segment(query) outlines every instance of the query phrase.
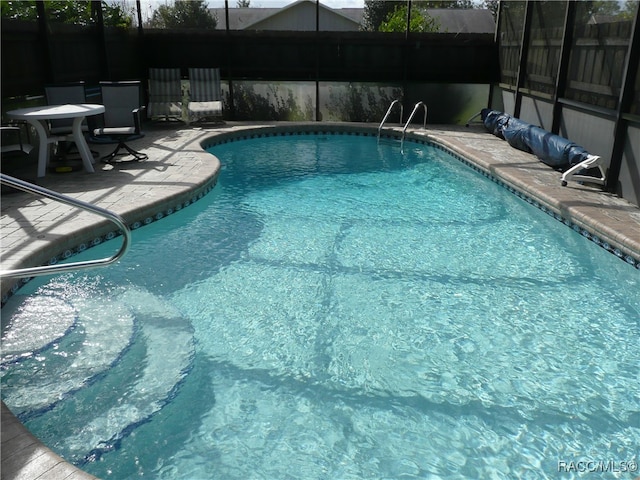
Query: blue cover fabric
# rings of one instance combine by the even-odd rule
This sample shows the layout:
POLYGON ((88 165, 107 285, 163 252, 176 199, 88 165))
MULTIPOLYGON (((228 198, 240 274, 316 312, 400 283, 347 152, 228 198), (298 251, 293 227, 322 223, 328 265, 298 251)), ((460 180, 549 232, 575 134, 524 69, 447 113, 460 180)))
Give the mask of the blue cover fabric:
POLYGON ((489 109, 481 109, 481 118, 485 126, 489 132, 500 138, 504 138, 502 132, 504 127, 508 122, 511 116, 505 113, 504 113, 489 109))
POLYGON ((497 136, 504 139, 515 148, 535 155, 544 163, 554 168, 565 169, 586 160, 589 154, 584 148, 565 138, 547 131, 541 128, 527 123, 508 114, 490 109, 483 109, 480 114, 484 124, 488 131, 497 136))
POLYGON ((530 131, 531 125, 518 119, 511 117, 502 132, 503 138, 513 147, 529 153, 534 153, 530 145, 530 131))

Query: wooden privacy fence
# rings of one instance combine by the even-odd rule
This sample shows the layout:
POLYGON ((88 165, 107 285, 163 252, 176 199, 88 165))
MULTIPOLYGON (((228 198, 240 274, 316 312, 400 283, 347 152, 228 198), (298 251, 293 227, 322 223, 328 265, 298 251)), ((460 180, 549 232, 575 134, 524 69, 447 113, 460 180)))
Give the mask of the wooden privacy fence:
MULTIPOLYGON (((583 25, 575 29, 570 46, 570 59, 567 71, 566 90, 562 96, 579 102, 611 109, 616 108, 625 72, 625 66, 632 29, 632 21, 621 21, 595 25, 583 25)), ((531 29, 530 38, 526 54, 527 61, 525 66, 523 87, 544 96, 551 96, 555 94, 563 37, 563 27, 543 29, 531 29)), ((506 30, 499 40, 501 77, 501 83, 511 86, 516 85, 520 55, 521 30, 506 30)))
POLYGON ((567 97, 573 100, 612 109, 616 109, 625 73, 625 64, 631 35, 632 25, 631 21, 606 23, 598 25, 585 25, 576 30, 572 47, 567 90, 567 97))

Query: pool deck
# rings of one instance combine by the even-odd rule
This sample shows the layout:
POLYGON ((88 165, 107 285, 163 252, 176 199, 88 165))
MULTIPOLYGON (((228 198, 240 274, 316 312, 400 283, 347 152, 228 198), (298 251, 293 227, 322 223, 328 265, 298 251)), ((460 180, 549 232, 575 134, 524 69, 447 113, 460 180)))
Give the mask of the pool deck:
MULTIPOLYGON (((200 146, 214 135, 246 135, 257 128, 281 132, 322 131, 345 125, 353 132, 376 132, 378 124, 286 123, 229 123, 217 126, 197 127, 176 123, 146 126, 144 138, 130 144, 150 156, 146 161, 113 165, 95 163, 95 174, 79 171, 47 174, 44 178, 35 179, 36 159, 30 159, 20 170, 28 172, 22 178, 44 187, 118 213, 128 224, 143 225, 187 205, 210 190, 219 171, 219 163, 200 146)), ((490 134, 480 124, 468 127, 446 126, 428 126, 427 130, 409 128, 408 135, 428 138, 464 157, 478 169, 520 192, 542 208, 589 236, 616 255, 640 269, 640 208, 597 187, 570 182, 565 188, 560 185, 560 173, 543 164, 532 155, 513 149, 504 141, 490 134)), ((3 270, 47 264, 68 256, 81 245, 89 245, 108 234, 114 228, 106 220, 75 208, 21 192, 3 193, 1 207, 0 240, 3 270)), ((65 462, 28 432, 3 403, 1 422, 1 478, 8 480, 58 479, 95 479, 65 462)), ((3 300, 20 286, 20 280, 6 279, 1 284, 3 300)), ((100 154, 107 154, 113 146, 98 147, 100 154)))

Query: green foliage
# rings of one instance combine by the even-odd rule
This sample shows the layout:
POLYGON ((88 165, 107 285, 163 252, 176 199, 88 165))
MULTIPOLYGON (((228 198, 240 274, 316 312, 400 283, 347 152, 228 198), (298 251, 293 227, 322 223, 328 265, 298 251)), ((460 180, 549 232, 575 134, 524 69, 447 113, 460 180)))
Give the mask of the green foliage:
POLYGON ((210 14, 205 0, 176 0, 173 5, 163 4, 154 12, 150 21, 150 26, 157 28, 206 28, 215 29, 217 25, 217 19, 210 14))
POLYGON ((640 2, 637 0, 626 0, 619 15, 624 19, 629 21, 633 20, 637 10, 640 9, 640 2))
MULTIPOLYGON (((440 26, 439 22, 425 11, 416 8, 412 8, 410 23, 410 32, 437 32, 440 26)), ((405 32, 407 20, 407 5, 398 8, 392 13, 388 15, 387 19, 380 25, 379 30, 383 32, 405 32)))
POLYGON ((636 0, 624 3, 609 1, 582 1, 577 3, 576 23, 578 24, 590 22, 594 15, 599 15, 615 17, 619 20, 632 20, 639 2, 636 0))
POLYGON ((37 11, 35 1, 22 1, 2 0, 0 3, 0 14, 3 19, 25 20, 34 21, 37 19, 37 11))
POLYGON ((121 28, 131 28, 133 24, 133 19, 135 11, 134 9, 127 11, 122 7, 118 5, 110 4, 103 2, 102 5, 104 25, 107 26, 111 26, 121 28))
POLYGON ((93 23, 92 19, 91 2, 87 0, 73 2, 75 1, 57 0, 45 0, 45 6, 49 20, 59 23, 63 23, 81 25, 88 25, 93 23))
MULTIPOLYGON (((365 0, 363 18, 362 30, 371 31, 396 32, 404 32, 406 28, 406 16, 408 1, 376 0, 365 0)), ((427 13, 427 9, 469 9, 478 6, 473 0, 444 0, 440 1, 428 0, 411 0, 411 20, 410 31, 417 32, 438 32, 440 25, 427 13)), ((497 12, 497 0, 486 0, 494 3, 497 12)))
POLYGON ((497 18, 498 11, 499 7, 499 0, 484 0, 483 4, 484 8, 490 10, 495 21, 497 18))
POLYGON ((397 7, 406 6, 406 1, 369 0, 366 0, 364 5, 362 30, 369 31, 378 31, 381 24, 387 19, 388 15, 393 13, 397 7))
MULTIPOLYGON (((90 25, 95 23, 96 14, 93 3, 89 0, 43 0, 49 20, 54 22, 81 25, 90 25)), ((35 1, 8 1, 2 0, 0 3, 2 18, 7 18, 32 21, 37 20, 37 10, 35 1)), ((122 6, 102 1, 101 6, 103 13, 104 26, 130 28, 133 22, 133 12, 127 12, 122 6)))
POLYGON ((586 2, 591 4, 589 11, 590 14, 612 15, 614 16, 618 14, 620 10, 620 6, 617 1, 603 0, 596 1, 586 2))

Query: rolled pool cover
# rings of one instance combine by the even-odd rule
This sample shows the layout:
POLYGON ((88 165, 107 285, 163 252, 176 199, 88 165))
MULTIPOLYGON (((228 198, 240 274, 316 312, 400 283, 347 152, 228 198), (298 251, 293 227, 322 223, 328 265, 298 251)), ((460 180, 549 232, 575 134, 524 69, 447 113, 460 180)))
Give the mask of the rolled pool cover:
POLYGON ((547 131, 541 128, 527 123, 508 114, 490 109, 483 109, 481 113, 482 120, 488 131, 497 136, 504 139, 513 147, 535 155, 544 163, 554 168, 565 169, 575 165, 587 159, 588 153, 584 148, 565 138, 547 131))

